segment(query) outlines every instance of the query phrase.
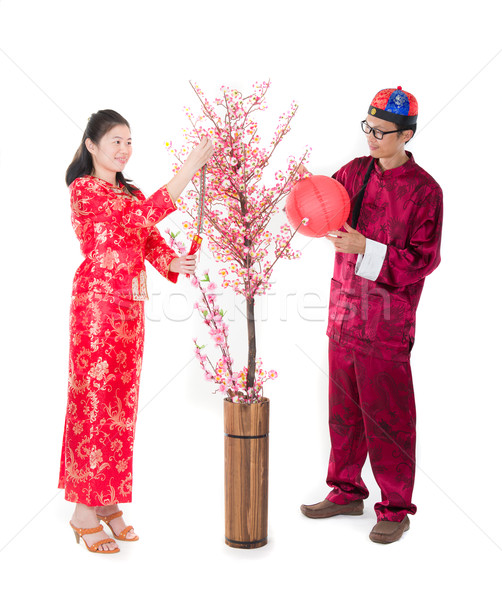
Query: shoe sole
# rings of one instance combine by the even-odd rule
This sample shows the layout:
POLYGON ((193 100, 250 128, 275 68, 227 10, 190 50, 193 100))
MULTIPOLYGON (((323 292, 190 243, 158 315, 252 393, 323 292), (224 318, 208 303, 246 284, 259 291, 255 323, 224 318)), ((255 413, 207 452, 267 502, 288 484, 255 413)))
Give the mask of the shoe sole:
POLYGON ((363 509, 354 509, 350 511, 342 511, 344 512, 339 511, 335 513, 331 514, 317 514, 314 512, 309 512, 300 507, 300 509, 303 515, 309 518, 316 519, 329 518, 340 515, 353 516, 359 516, 363 514, 363 509))
POLYGON ((369 536, 370 540, 376 543, 387 544, 392 543, 399 540, 402 536, 404 532, 408 531, 410 528, 410 524, 408 523, 400 534, 396 537, 394 537, 386 539, 380 539, 372 537, 372 533, 370 532, 369 536))

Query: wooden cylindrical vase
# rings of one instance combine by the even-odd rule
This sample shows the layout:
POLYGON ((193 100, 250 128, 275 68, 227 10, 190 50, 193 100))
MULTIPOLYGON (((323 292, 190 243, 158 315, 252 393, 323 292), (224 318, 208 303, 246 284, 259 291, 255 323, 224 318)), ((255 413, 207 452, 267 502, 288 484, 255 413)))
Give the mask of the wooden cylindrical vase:
POLYGON ((225 461, 225 543, 231 547, 248 549, 261 547, 267 544, 268 528, 268 507, 269 401, 265 398, 263 402, 252 404, 235 403, 225 398, 224 405, 225 461))

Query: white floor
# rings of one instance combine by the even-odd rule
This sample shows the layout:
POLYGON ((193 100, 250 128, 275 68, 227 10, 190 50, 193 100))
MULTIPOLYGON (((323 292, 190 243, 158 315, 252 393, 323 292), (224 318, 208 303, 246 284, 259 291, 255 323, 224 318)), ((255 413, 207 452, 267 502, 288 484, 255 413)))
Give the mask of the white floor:
POLYGON ((136 434, 134 500, 125 513, 142 538, 137 544, 122 544, 119 555, 97 557, 76 544, 68 523, 72 508, 54 488, 56 470, 49 460, 58 461, 59 439, 53 441, 32 458, 31 484, 12 463, 11 477, 15 482, 1 498, 3 518, 0 555, 1 587, 10 592, 5 598, 38 597, 42 592, 52 599, 100 597, 221 598, 331 597, 379 598, 486 598, 498 588, 502 539, 495 496, 480 492, 485 483, 461 477, 463 449, 459 447, 454 460, 447 449, 439 455, 437 442, 420 438, 419 466, 414 499, 420 509, 411 520, 411 528, 398 543, 386 546, 372 543, 367 536, 374 523, 373 504, 380 498, 367 464, 364 477, 371 492, 363 516, 311 521, 300 513, 299 504, 319 501, 328 490, 324 484, 327 443, 322 402, 312 398, 309 412, 305 400, 273 398, 271 415, 269 533, 269 545, 257 550, 235 550, 224 544, 222 411, 218 397, 208 397, 202 402, 174 399, 189 383, 182 376, 142 409, 136 434), (19 503, 13 489, 23 492, 19 503))

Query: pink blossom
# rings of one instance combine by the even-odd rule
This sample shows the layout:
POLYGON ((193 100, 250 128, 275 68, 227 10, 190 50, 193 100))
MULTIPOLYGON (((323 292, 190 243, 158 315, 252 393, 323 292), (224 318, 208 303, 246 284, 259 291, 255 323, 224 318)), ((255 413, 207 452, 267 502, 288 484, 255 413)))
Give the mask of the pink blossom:
POLYGON ((221 345, 225 343, 225 337, 220 333, 219 333, 213 337, 214 342, 219 345, 221 345))
MULTIPOLYGON (((189 151, 204 134, 214 139, 215 155, 207 165, 205 218, 203 223, 205 243, 216 261, 225 263, 225 268, 218 271, 223 280, 220 287, 243 296, 248 300, 265 293, 271 286, 270 280, 273 269, 278 259, 293 260, 299 258, 299 252, 291 248, 291 241, 296 233, 285 223, 277 233, 271 229, 271 216, 280 214, 281 204, 295 182, 299 179, 298 168, 307 161, 310 150, 306 150, 300 160, 289 155, 284 168, 275 172, 275 184, 263 185, 261 180, 264 170, 269 164, 275 149, 290 129, 291 121, 299 108, 295 101, 280 117, 269 145, 263 144, 259 135, 256 113, 267 108, 265 97, 271 82, 255 82, 251 93, 245 94, 225 86, 221 87, 219 97, 211 103, 197 84, 191 84, 203 107, 198 116, 185 109, 192 128, 184 131, 186 145, 173 154, 181 164, 189 151)), ((216 282, 209 282, 205 292, 196 281, 192 283, 200 288, 204 302, 197 307, 209 312, 204 320, 211 330, 211 336, 221 351, 223 360, 212 362, 207 358, 208 369, 216 365, 228 387, 243 394, 248 401, 259 400, 265 379, 275 379, 277 371, 265 371, 257 360, 255 386, 246 386, 247 366, 237 373, 232 372, 232 363, 227 339, 228 327, 224 322, 216 303, 216 282)), ((194 235, 196 225, 196 204, 198 197, 198 176, 194 180, 194 189, 188 191, 179 207, 187 213, 187 219, 183 224, 189 237, 194 235)), ((201 278, 203 282, 210 281, 206 271, 201 278)))

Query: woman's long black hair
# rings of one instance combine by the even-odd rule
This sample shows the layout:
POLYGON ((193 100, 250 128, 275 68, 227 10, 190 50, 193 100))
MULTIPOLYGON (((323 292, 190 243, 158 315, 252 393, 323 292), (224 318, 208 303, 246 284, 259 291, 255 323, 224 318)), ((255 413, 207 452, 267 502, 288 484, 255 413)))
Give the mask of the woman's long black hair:
MULTIPOLYGON (((98 145, 102 137, 111 129, 117 125, 125 125, 130 129, 128 121, 114 110, 108 109, 104 110, 100 110, 92 114, 88 121, 87 125, 82 137, 81 143, 72 161, 67 169, 65 179, 68 186, 76 179, 83 176, 92 174, 93 168, 92 156, 85 146, 85 141, 88 137, 94 144, 98 145)), ((116 177, 118 183, 122 183, 131 194, 135 194, 137 188, 131 184, 131 180, 125 179, 123 172, 117 172, 116 177)))

